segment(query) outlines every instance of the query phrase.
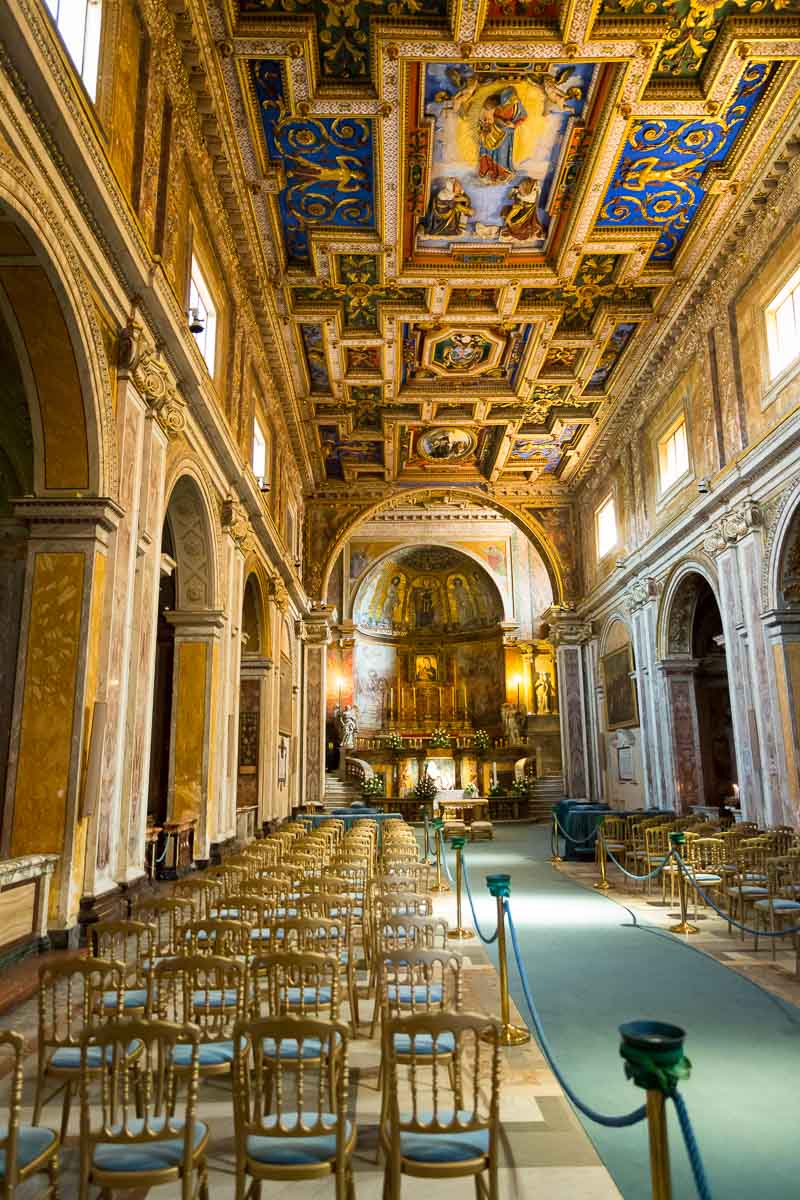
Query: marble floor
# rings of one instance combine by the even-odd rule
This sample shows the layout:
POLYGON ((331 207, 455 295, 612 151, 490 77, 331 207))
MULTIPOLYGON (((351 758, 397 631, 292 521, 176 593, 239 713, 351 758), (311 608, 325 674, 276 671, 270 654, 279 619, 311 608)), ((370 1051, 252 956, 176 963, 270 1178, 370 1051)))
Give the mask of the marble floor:
MULTIPOLYGON (((534 1042, 504 1050, 500 1103, 502 1127, 499 1191, 503 1200, 519 1200, 537 1195, 555 1200, 612 1200, 620 1195, 534 1042)), ((369 1024, 363 1023, 360 1038, 351 1043, 349 1057, 351 1070, 350 1101, 359 1131, 354 1160, 356 1195, 364 1200, 377 1200, 382 1191, 382 1169, 377 1160, 377 1132, 380 1097, 378 1087, 379 1041, 368 1038, 369 1024)), ((235 1196, 231 1104, 226 1083, 201 1085, 200 1114, 210 1124, 209 1169, 210 1196, 215 1200, 231 1200, 235 1196)), ((481 943, 476 939, 459 944, 465 960, 465 1009, 496 1015, 499 1011, 498 977, 481 943)), ((2 1025, 26 1035, 24 1103, 27 1117, 33 1098, 33 1079, 36 1057, 36 1002, 33 996, 5 1010, 2 1025)), ((61 1198, 77 1197, 78 1115, 75 1104, 62 1157, 61 1198)), ((265 1197, 293 1196, 307 1200, 333 1196, 333 1181, 329 1180, 265 1185, 265 1197)), ((472 1183, 456 1179, 435 1184, 439 1200, 457 1200, 472 1183)), ((431 1181, 408 1179, 403 1181, 403 1197, 422 1199, 430 1194, 431 1181)), ((42 1123, 58 1129, 60 1118, 60 1101, 44 1109, 42 1123)), ((452 896, 437 897, 437 910, 454 922, 455 914, 452 896)), ((167 1185, 151 1193, 172 1200, 180 1195, 178 1186, 167 1185)), ((29 1200, 37 1191, 28 1184, 16 1194, 20 1200, 29 1200)), ((362 1022, 369 1016, 371 1006, 365 999, 361 1005, 362 1022)), ((139 1200, 146 1192, 124 1192, 130 1200, 139 1200)), ((0 1100, 5 1100, 6 1080, 0 1080, 0 1100)), ((22 972, 28 983, 29 964, 22 972)))

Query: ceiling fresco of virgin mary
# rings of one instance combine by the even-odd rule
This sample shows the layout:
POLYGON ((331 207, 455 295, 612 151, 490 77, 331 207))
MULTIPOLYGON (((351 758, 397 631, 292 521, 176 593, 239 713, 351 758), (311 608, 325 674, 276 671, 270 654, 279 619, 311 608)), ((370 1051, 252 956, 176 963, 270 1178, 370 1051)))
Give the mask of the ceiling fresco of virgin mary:
POLYGON ((737 228, 752 185, 791 141, 800 90, 800 0, 600 0, 591 6, 536 0, 399 0, 209 0, 220 66, 238 146, 220 146, 219 154, 240 153, 270 285, 262 319, 275 331, 275 377, 287 379, 287 406, 320 510, 371 504, 432 482, 536 507, 565 504, 592 464, 618 452, 606 433, 659 341, 678 325, 690 282, 737 228))

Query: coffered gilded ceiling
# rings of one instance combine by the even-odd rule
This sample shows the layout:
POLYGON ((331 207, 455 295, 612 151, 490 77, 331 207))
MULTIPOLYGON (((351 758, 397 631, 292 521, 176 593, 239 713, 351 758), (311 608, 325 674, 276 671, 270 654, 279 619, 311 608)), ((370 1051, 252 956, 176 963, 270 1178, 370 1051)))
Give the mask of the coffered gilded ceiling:
POLYGON ((564 0, 342 0, 227 0, 212 7, 222 70, 276 299, 281 336, 320 493, 433 483, 563 489, 595 443, 685 286, 721 241, 750 182, 764 167, 800 96, 800 0, 564 0))

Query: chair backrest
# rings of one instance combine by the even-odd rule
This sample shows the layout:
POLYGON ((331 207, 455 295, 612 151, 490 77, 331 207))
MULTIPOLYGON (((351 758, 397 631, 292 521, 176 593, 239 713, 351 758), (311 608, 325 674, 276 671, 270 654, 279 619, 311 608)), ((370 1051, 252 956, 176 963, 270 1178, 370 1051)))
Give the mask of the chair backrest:
POLYGON ((695 868, 712 870, 721 868, 725 857, 725 843, 720 837, 708 837, 700 836, 688 843, 689 853, 686 860, 695 868))
POLYGON ((173 886, 172 893, 176 898, 190 898, 196 902, 199 917, 205 918, 210 916, 214 908, 218 907, 223 898, 224 892, 224 886, 220 880, 204 878, 189 877, 177 881, 173 886))
POLYGON ((626 820, 622 817, 609 814, 603 819, 602 826, 603 835, 606 841, 611 842, 624 843, 626 836, 626 820))
POLYGON ((379 982, 380 1002, 384 1017, 398 1017, 404 1013, 431 1012, 460 1012, 463 996, 463 957, 452 950, 406 950, 381 954, 379 961, 379 982))
POLYGON ((405 948, 428 949, 445 949, 448 944, 447 933, 449 924, 444 918, 430 917, 418 917, 389 915, 384 917, 376 931, 377 943, 381 953, 405 948))
POLYGON ((0 1182, 0 1192, 4 1197, 11 1195, 18 1181, 18 1164, 17 1147, 22 1097, 24 1037, 18 1033, 3 1029, 0 1033, 0 1071, 4 1078, 10 1076, 10 1082, 7 1088, 8 1100, 6 1119, 0 1125, 0 1155, 4 1161, 4 1168, 0 1182))
POLYGON ((156 952, 156 927, 139 921, 118 920, 97 922, 89 927, 89 954, 99 959, 125 963, 127 980, 145 981, 147 973, 156 952))
POLYGON ((179 1025, 162 1021, 115 1020, 86 1031, 81 1042, 81 1110, 80 1167, 82 1179, 88 1182, 95 1146, 99 1143, 128 1147, 133 1145, 153 1147, 157 1162, 159 1143, 182 1141, 183 1197, 194 1196, 192 1173, 194 1129, 197 1102, 199 1029, 191 1024, 179 1025), (177 1046, 190 1045, 188 1080, 183 1067, 180 1088, 175 1085, 175 1051, 177 1046), (98 1045, 109 1068, 102 1072, 98 1094, 96 1071, 92 1073, 89 1049, 98 1045), (133 1043, 140 1047, 137 1056, 129 1052, 133 1043))
POLYGON ((206 918, 190 922, 181 928, 179 938, 180 952, 184 955, 213 955, 225 958, 249 957, 252 945, 251 933, 252 925, 242 920, 206 918))
POLYGON ((489 1129, 489 1157, 495 1153, 498 1128, 500 1054, 499 1025, 481 1014, 451 1013, 424 1013, 384 1021, 383 1029, 383 1062, 386 1068, 387 1105, 390 1124, 390 1154, 399 1153, 398 1132, 441 1133, 489 1129), (400 1094, 397 1054, 397 1035, 405 1035, 409 1042, 403 1046, 404 1076, 407 1065, 408 1090, 400 1094), (448 1054, 430 1053, 431 1038, 435 1047, 447 1037, 448 1054))
POLYGON ((339 1020, 341 967, 337 957, 306 951, 279 951, 255 957, 250 964, 248 1013, 253 1017, 279 1017, 288 1013, 332 1021, 339 1020))
POLYGON ((295 1137, 330 1136, 333 1131, 324 1116, 332 1114, 335 1120, 337 1172, 341 1179, 346 1138, 348 1074, 347 1063, 348 1031, 343 1024, 286 1016, 238 1022, 235 1030, 233 1091, 235 1140, 239 1159, 244 1160, 246 1141, 250 1136, 287 1139, 295 1137), (312 1057, 304 1053, 305 1042, 313 1039, 315 1052, 312 1057), (337 1070, 332 1071, 329 1064, 337 1060, 337 1070))
POLYGON ((38 1048, 40 1063, 54 1049, 62 1047, 77 1047, 87 1026, 98 1023, 98 1012, 109 1019, 122 1017, 126 969, 124 963, 88 957, 63 961, 52 961, 41 965, 39 971, 38 1008, 38 1048), (117 1005, 102 1003, 103 995, 111 992, 117 996, 117 1005))
POLYGON ((348 947, 348 922, 341 918, 328 918, 314 915, 307 917, 279 918, 275 921, 276 939, 282 933, 282 945, 288 950, 303 952, 308 951, 330 955, 340 959, 348 947))
POLYGON ((433 895, 406 891, 380 890, 375 894, 374 901, 376 908, 383 915, 430 917, 433 913, 433 895))
POLYGON ((156 956, 167 956, 178 952, 177 932, 179 927, 188 923, 194 918, 196 910, 194 901, 186 898, 148 898, 139 902, 135 911, 137 920, 154 928, 154 950, 156 956))
POLYGON ((155 1008, 159 1019, 180 1025, 193 1024, 199 1026, 202 1043, 230 1041, 235 1022, 244 1016, 246 995, 246 966, 237 960, 210 955, 184 955, 161 961, 156 965, 154 974, 155 1008))

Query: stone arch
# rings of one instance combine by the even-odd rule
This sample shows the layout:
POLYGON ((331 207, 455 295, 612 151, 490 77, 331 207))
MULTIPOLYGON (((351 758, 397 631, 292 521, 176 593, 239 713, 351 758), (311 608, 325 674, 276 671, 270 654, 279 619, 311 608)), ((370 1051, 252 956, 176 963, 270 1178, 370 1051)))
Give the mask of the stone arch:
POLYGON ((103 336, 81 263, 66 229, 46 195, 35 184, 29 172, 11 155, 0 152, 0 306, 21 359, 33 420, 36 455, 35 495, 117 496, 119 485, 111 376, 103 336))
MULTIPOLYGON (((458 500, 494 509, 519 528, 533 544, 542 557, 552 587, 554 604, 562 604, 567 597, 566 581, 568 570, 541 523, 529 512, 523 514, 494 497, 488 496, 476 488, 465 488, 458 491, 458 500)), ((325 539, 328 546, 323 566, 315 569, 313 565, 313 550, 306 549, 306 560, 310 565, 309 590, 318 592, 324 602, 327 597, 331 574, 337 558, 346 543, 359 527, 373 518, 378 512, 398 502, 398 496, 393 494, 362 510, 336 529, 331 537, 325 539)), ((448 489, 440 487, 436 488, 425 487, 410 489, 401 496, 404 501, 440 497, 448 489)), ((311 529, 312 521, 307 520, 307 527, 311 529)))
POLYGON ((635 653, 632 629, 630 619, 618 609, 607 615, 600 632, 599 643, 599 652, 601 656, 608 652, 619 649, 626 644, 630 644, 634 658, 635 666, 635 653))
POLYGON ((246 655, 259 655, 269 657, 272 651, 271 624, 267 599, 269 588, 268 577, 260 561, 251 553, 245 562, 244 573, 242 629, 249 637, 245 650, 246 655))
POLYGON ((767 608, 780 611, 800 610, 800 481, 788 490, 769 539, 767 567, 767 608))
POLYGON ((165 522, 168 526, 176 564, 176 608, 180 610, 209 610, 217 607, 219 591, 216 548, 216 540, 214 535, 213 506, 202 478, 192 465, 184 463, 178 467, 168 488, 165 510, 165 522))
POLYGON ((699 593, 698 577, 703 579, 711 589, 719 606, 719 586, 716 571, 708 562, 699 558, 684 560, 675 567, 668 580, 662 597, 658 619, 658 638, 659 658, 692 657, 692 631, 699 593))

